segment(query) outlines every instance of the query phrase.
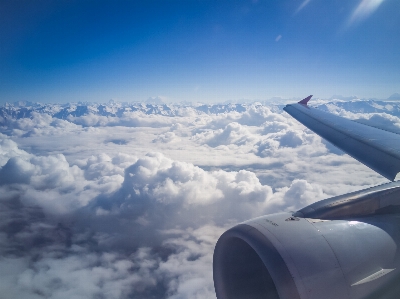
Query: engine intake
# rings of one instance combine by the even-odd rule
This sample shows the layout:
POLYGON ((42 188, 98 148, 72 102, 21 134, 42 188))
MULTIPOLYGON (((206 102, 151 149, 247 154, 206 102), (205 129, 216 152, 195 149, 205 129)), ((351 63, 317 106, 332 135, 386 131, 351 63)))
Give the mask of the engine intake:
POLYGON ((253 227, 245 224, 241 224, 229 230, 222 235, 218 241, 214 254, 214 280, 217 297, 223 299, 227 298, 232 299, 280 299, 277 288, 271 275, 271 273, 275 276, 275 280, 280 282, 281 292, 294 299, 300 298, 292 278, 280 254, 266 237, 253 227), (269 269, 273 270, 270 274, 269 269))

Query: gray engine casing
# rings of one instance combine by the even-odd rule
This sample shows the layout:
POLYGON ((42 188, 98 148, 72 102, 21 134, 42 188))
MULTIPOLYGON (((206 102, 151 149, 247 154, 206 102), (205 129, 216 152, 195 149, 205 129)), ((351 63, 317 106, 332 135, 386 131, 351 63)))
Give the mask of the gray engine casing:
POLYGON ((399 271, 400 261, 398 249, 400 239, 399 232, 400 217, 398 214, 376 215, 344 220, 325 220, 295 217, 288 213, 280 213, 259 217, 235 226, 223 234, 218 241, 214 253, 214 283, 218 299, 259 299, 263 298, 280 299, 334 299, 349 298, 353 299, 366 298, 399 298, 399 271))

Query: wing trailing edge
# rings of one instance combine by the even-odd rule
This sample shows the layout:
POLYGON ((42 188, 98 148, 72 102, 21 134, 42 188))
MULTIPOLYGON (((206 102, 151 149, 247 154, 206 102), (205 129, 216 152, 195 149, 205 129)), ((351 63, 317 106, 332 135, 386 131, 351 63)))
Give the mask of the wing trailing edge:
POLYGON ((362 163, 393 182, 400 170, 400 135, 373 127, 318 110, 307 105, 312 96, 309 96, 298 103, 286 105, 283 109, 298 121, 317 134, 362 163))

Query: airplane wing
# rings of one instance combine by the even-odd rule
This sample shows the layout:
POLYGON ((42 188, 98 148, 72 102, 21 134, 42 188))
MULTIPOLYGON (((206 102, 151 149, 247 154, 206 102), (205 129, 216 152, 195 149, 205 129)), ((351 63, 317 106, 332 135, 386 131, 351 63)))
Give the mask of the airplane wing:
POLYGON ((309 96, 298 103, 286 105, 284 110, 308 128, 340 149, 378 173, 392 181, 400 171, 400 135, 389 131, 362 123, 343 118, 308 106, 308 102, 312 96, 309 96))
MULTIPOLYGON (((382 185, 322 200, 311 204, 294 213, 283 212, 259 217, 239 224, 222 234, 215 247, 213 258, 213 275, 217 299, 250 298, 278 298, 282 299, 305 298, 313 299, 328 298, 357 298, 392 299, 399 298, 400 252, 398 248, 400 241, 399 226, 400 204, 399 200, 400 182, 382 185)), ((400 171, 400 134, 387 131, 380 124, 376 126, 350 120, 307 106, 310 96, 296 104, 287 105, 284 110, 307 127, 364 164, 392 181, 400 171)))

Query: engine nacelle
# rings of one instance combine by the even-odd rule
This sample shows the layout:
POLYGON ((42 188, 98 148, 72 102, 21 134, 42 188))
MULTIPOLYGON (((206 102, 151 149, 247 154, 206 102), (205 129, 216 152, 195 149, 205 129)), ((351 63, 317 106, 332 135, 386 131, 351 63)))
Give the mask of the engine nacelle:
POLYGON ((218 241, 214 253, 214 283, 218 299, 319 299, 400 298, 399 273, 400 261, 398 248, 400 239, 400 214, 375 215, 345 220, 325 220, 295 217, 287 212, 260 217, 235 226, 223 234, 218 241))

